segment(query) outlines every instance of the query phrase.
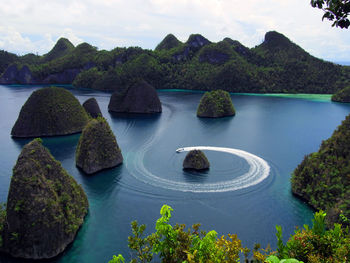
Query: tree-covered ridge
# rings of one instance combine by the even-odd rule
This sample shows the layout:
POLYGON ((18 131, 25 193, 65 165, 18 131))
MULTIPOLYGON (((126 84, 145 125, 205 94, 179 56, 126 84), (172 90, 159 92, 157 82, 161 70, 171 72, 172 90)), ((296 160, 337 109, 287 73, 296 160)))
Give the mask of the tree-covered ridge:
POLYGON ((69 53, 70 52, 74 49, 74 46, 68 39, 64 38, 60 38, 55 45, 51 51, 43 56, 43 59, 45 62, 50 61, 63 56, 69 53))
POLYGON ((329 223, 340 222, 347 225, 350 225, 350 194, 350 114, 346 118, 329 139, 323 141, 318 152, 307 155, 301 163, 295 170, 291 180, 293 193, 307 201, 312 206, 317 209, 325 209, 328 215, 327 218, 329 223))
POLYGON ((31 54, 21 57, 3 52, 4 59, 0 64, 0 83, 5 84, 72 84, 78 87, 91 88, 101 90, 117 90, 121 87, 129 85, 135 79, 143 79, 158 89, 172 89, 176 88, 198 90, 206 90, 221 89, 232 92, 254 92, 263 93, 267 92, 312 93, 332 93, 350 84, 350 68, 323 61, 312 56, 278 32, 273 31, 267 33, 264 42, 254 48, 247 48, 238 41, 227 38, 217 43, 213 43, 199 34, 192 34, 186 42, 181 42, 174 36, 170 34, 153 50, 146 50, 138 47, 116 48, 110 51, 100 50, 86 43, 79 44, 76 48, 66 39, 60 39, 52 50, 44 56, 38 56, 31 54), (25 64, 29 70, 21 70, 25 64), (11 68, 14 63, 18 66, 11 68), (31 79, 27 77, 29 71, 31 79))

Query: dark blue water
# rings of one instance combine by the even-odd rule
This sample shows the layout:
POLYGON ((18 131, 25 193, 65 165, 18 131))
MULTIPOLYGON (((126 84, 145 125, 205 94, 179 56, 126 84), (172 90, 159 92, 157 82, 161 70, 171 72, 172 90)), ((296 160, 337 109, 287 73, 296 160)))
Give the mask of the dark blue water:
MULTIPOLYGON (((87 194, 90 204, 90 212, 73 245, 52 262, 106 262, 115 254, 122 253, 128 259, 127 237, 130 233, 130 221, 136 220, 147 225, 149 232, 154 230, 154 225, 162 205, 167 204, 174 208, 172 223, 180 222, 189 225, 200 222, 205 230, 215 229, 219 234, 237 233, 244 245, 252 248, 254 243, 259 242, 264 247, 269 243, 275 248, 275 224, 282 225, 286 239, 292 233, 296 225, 300 226, 311 221, 312 211, 304 204, 293 197, 290 191, 290 176, 295 167, 300 163, 304 155, 317 150, 322 141, 330 136, 335 129, 350 111, 350 105, 299 99, 232 95, 237 114, 234 118, 212 119, 200 119, 196 117, 196 108, 201 97, 201 93, 177 92, 158 92, 164 109, 163 113, 155 116, 140 116, 110 115, 107 110, 110 94, 86 90, 70 89, 81 102, 93 96, 97 99, 103 113, 113 129, 125 160, 122 166, 91 176, 85 176, 76 169, 74 161, 75 149, 80 135, 75 135, 44 139, 44 145, 49 148, 54 157, 62 162, 63 167, 82 185, 87 194), (233 148, 243 150, 263 158, 270 166, 270 176, 257 185, 234 191, 205 193, 205 185, 229 181, 247 172, 250 166, 246 160, 240 157, 220 152, 205 152, 211 164, 210 170, 203 174, 182 171, 182 163, 185 153, 176 153, 175 150, 180 147, 201 145, 233 148), (180 188, 176 190, 168 190, 163 181, 203 187, 203 193, 185 192, 180 188), (147 175, 157 178, 148 182, 147 175)), ((30 140, 15 140, 11 138, 10 132, 22 105, 36 87, 19 86, 15 87, 0 86, 0 202, 6 201, 12 170, 23 145, 30 140)), ((22 262, 0 255, 0 262, 22 262)))

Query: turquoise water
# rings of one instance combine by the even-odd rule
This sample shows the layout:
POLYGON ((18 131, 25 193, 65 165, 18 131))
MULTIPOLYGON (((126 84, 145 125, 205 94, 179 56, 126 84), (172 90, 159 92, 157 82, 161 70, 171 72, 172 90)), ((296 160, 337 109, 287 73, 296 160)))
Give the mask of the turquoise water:
MULTIPOLYGON (((331 101, 332 94, 310 94, 298 93, 294 94, 284 93, 231 93, 231 95, 240 96, 253 96, 274 97, 288 98, 299 99, 303 99, 317 101, 322 102, 327 102, 331 101)), ((195 91, 180 89, 162 89, 161 92, 175 92, 173 91, 180 92, 199 93, 203 93, 206 91, 195 90, 195 91)))
MULTIPOLYGON (((163 113, 158 115, 110 115, 107 110, 110 94, 94 91, 70 89, 81 102, 91 97, 95 97, 116 136, 125 160, 122 166, 88 177, 75 168, 74 157, 76 145, 80 135, 65 136, 53 138, 44 138, 44 145, 48 147, 55 158, 62 162, 63 167, 82 185, 87 194, 90 204, 89 214, 75 241, 63 254, 48 262, 107 262, 113 254, 122 253, 128 259, 127 237, 130 233, 130 221, 136 220, 147 225, 148 232, 154 231, 154 222, 159 216, 159 210, 163 204, 171 205, 174 209, 172 223, 180 222, 189 225, 200 222, 205 230, 215 229, 219 234, 237 233, 244 245, 252 248, 255 242, 260 242, 264 248, 269 242, 275 248, 275 224, 282 225, 285 238, 292 234, 295 226, 300 226, 311 221, 312 211, 302 202, 294 198, 290 191, 290 176, 295 167, 300 163, 304 155, 317 150, 322 141, 330 136, 335 129, 350 111, 350 105, 315 100, 261 96, 232 95, 237 114, 234 118, 212 119, 198 119, 195 114, 198 103, 202 94, 187 92, 158 92, 163 106, 163 113), (210 170, 203 174, 183 171, 181 167, 186 152, 176 153, 176 149, 191 146, 206 146, 239 149, 260 158, 263 162, 251 163, 253 157, 246 155, 239 156, 228 152, 210 151, 205 152, 211 164, 210 170), (264 162, 268 163, 269 171, 268 177, 259 183, 253 178, 251 184, 241 180, 241 176, 251 173, 252 166, 257 179, 263 173, 264 162)), ((23 145, 30 140, 11 139, 10 132, 21 107, 36 86, 0 86, 0 202, 6 201, 12 170, 23 145)), ((23 262, 4 255, 0 255, 0 262, 23 262)))

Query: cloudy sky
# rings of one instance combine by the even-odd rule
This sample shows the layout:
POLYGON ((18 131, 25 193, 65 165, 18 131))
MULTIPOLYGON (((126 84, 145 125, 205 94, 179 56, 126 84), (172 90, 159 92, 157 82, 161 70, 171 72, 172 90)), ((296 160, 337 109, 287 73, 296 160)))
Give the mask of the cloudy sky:
POLYGON ((144 48, 153 49, 168 33, 172 33, 182 41, 186 41, 189 35, 193 33, 199 33, 214 42, 220 41, 225 37, 229 37, 240 42, 248 47, 254 47, 262 42, 267 31, 274 30, 282 33, 314 56, 331 61, 350 61, 350 30, 334 28, 329 21, 322 21, 322 11, 311 7, 308 0, 5 0, 0 0, 0 49, 22 54, 29 52, 43 54, 50 50, 59 37, 68 37, 75 45, 82 42, 87 42, 101 49, 109 50, 118 46, 139 46, 144 48))

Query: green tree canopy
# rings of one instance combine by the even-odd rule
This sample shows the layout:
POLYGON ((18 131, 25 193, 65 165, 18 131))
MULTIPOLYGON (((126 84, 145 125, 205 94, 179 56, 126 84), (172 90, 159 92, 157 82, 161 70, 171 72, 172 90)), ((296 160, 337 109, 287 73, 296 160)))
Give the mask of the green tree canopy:
POLYGON ((350 1, 348 0, 311 0, 311 3, 312 7, 318 8, 323 10, 325 12, 322 19, 327 19, 334 22, 332 26, 336 26, 342 28, 347 28, 350 26, 350 22, 348 18, 348 14, 350 13, 350 1))

